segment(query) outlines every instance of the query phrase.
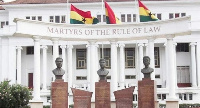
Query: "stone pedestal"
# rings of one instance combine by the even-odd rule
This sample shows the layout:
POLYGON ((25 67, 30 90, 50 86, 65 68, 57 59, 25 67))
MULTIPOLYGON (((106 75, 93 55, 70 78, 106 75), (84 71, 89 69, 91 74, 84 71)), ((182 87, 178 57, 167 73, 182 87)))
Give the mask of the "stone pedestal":
POLYGON ((179 100, 177 99, 166 99, 166 108, 179 108, 179 100))
POLYGON ((129 88, 128 88, 120 90, 114 92, 116 103, 116 108, 133 108, 133 92, 135 87, 131 87, 129 88))
POLYGON ((86 91, 73 88, 71 88, 73 94, 74 108, 91 108, 91 102, 92 92, 90 92, 86 91))
POLYGON ((110 83, 105 81, 101 81, 100 79, 100 81, 95 83, 95 108, 111 108, 110 99, 110 83))
POLYGON ((65 83, 63 79, 56 79, 55 82, 52 82, 51 94, 52 104, 52 108, 68 108, 68 84, 66 81, 65 83))
POLYGON ((155 81, 150 79, 151 78, 143 78, 142 81, 138 81, 138 108, 155 108, 155 101, 157 100, 156 89, 156 83, 155 81))
POLYGON ((31 100, 29 101, 30 107, 31 108, 43 108, 43 101, 39 101, 31 100))

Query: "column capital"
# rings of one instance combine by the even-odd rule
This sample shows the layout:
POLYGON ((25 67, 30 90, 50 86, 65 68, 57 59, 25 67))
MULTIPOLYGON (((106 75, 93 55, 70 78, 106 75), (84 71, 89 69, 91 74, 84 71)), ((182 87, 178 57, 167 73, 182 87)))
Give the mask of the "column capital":
POLYGON ((118 46, 118 45, 116 41, 110 41, 111 45, 116 45, 117 48, 118 46))
POLYGON ((150 41, 154 41, 155 39, 155 37, 148 37, 147 40, 150 41))
POLYGON ((42 45, 41 48, 43 49, 47 49, 49 48, 45 45, 42 45))
POLYGON ((193 47, 194 46, 198 44, 195 42, 191 42, 189 45, 193 47))
POLYGON ((172 45, 177 46, 177 43, 175 42, 172 43, 174 44, 172 45))
POLYGON ((71 45, 67 45, 67 49, 73 49, 73 45, 69 44, 71 45))
POLYGON ((65 49, 66 47, 66 45, 61 45, 60 47, 61 49, 65 49))
POLYGON ((144 43, 144 46, 148 47, 148 43, 144 43))
POLYGON ((41 37, 39 36, 34 36, 32 37, 34 41, 39 42, 41 39, 41 37))
POLYGON ((165 47, 167 47, 167 42, 166 42, 162 45, 165 47))
POLYGON ((176 36, 173 34, 169 35, 171 34, 167 35, 166 36, 167 41, 168 39, 172 39, 176 36))
POLYGON ((22 50, 24 49, 20 46, 16 46, 16 49, 18 50, 22 50))
POLYGON ((88 43, 89 41, 89 45, 95 45, 96 41, 97 40, 89 40, 88 43))
POLYGON ((59 38, 51 38, 51 40, 54 44, 58 44, 59 38))
POLYGON ((125 44, 124 43, 119 43, 119 47, 123 47, 121 48, 125 47, 125 44))
POLYGON ((143 48, 144 44, 142 43, 138 43, 138 46, 142 46, 143 48))
POLYGON ((87 43, 86 48, 89 48, 91 46, 88 44, 87 43))
POLYGON ((95 47, 99 48, 99 45, 97 44, 95 44, 95 47))

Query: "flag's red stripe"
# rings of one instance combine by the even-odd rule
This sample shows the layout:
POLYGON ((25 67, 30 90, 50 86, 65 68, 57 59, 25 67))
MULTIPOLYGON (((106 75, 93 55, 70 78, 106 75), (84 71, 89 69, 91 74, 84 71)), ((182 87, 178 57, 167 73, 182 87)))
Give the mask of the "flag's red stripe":
POLYGON ((150 10, 139 0, 138 0, 139 4, 139 7, 142 7, 146 10, 150 10))
POLYGON ((115 15, 113 11, 107 3, 106 1, 105 3, 105 7, 107 10, 110 24, 116 24, 116 20, 115 15))
POLYGON ((85 12, 75 7, 71 4, 71 11, 75 11, 76 12, 80 15, 85 18, 92 18, 90 11, 87 11, 85 12))

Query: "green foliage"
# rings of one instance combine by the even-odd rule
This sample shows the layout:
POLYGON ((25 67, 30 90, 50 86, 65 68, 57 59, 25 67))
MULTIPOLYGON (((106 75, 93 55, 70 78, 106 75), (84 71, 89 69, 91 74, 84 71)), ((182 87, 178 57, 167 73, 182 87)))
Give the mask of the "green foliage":
POLYGON ((27 87, 17 84, 11 85, 8 83, 11 81, 4 81, 0 83, 0 108, 28 108, 28 104, 30 99, 32 99, 31 92, 27 87))
POLYGON ((44 108, 50 108, 50 106, 48 105, 44 106, 42 107, 44 108))
POLYGON ((179 104, 179 108, 195 108, 200 107, 200 104, 179 104))

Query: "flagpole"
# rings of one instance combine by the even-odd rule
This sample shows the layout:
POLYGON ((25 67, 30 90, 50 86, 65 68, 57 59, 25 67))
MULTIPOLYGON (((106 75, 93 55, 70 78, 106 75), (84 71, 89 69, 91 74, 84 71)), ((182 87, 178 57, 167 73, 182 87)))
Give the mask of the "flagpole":
POLYGON ((135 4, 136 14, 136 22, 140 22, 139 7, 139 5, 138 0, 135 0, 135 4))
POLYGON ((101 13, 102 19, 101 17, 102 21, 101 19, 101 25, 103 22, 103 18, 104 20, 103 13, 104 12, 105 12, 103 8, 104 8, 103 4, 104 6, 104 0, 102 0, 102 9, 101 13))
POLYGON ((67 24, 70 24, 69 16, 70 16, 69 8, 68 4, 69 6, 69 0, 67 0, 67 14, 68 12, 67 17, 67 22, 66 20, 67 24))

